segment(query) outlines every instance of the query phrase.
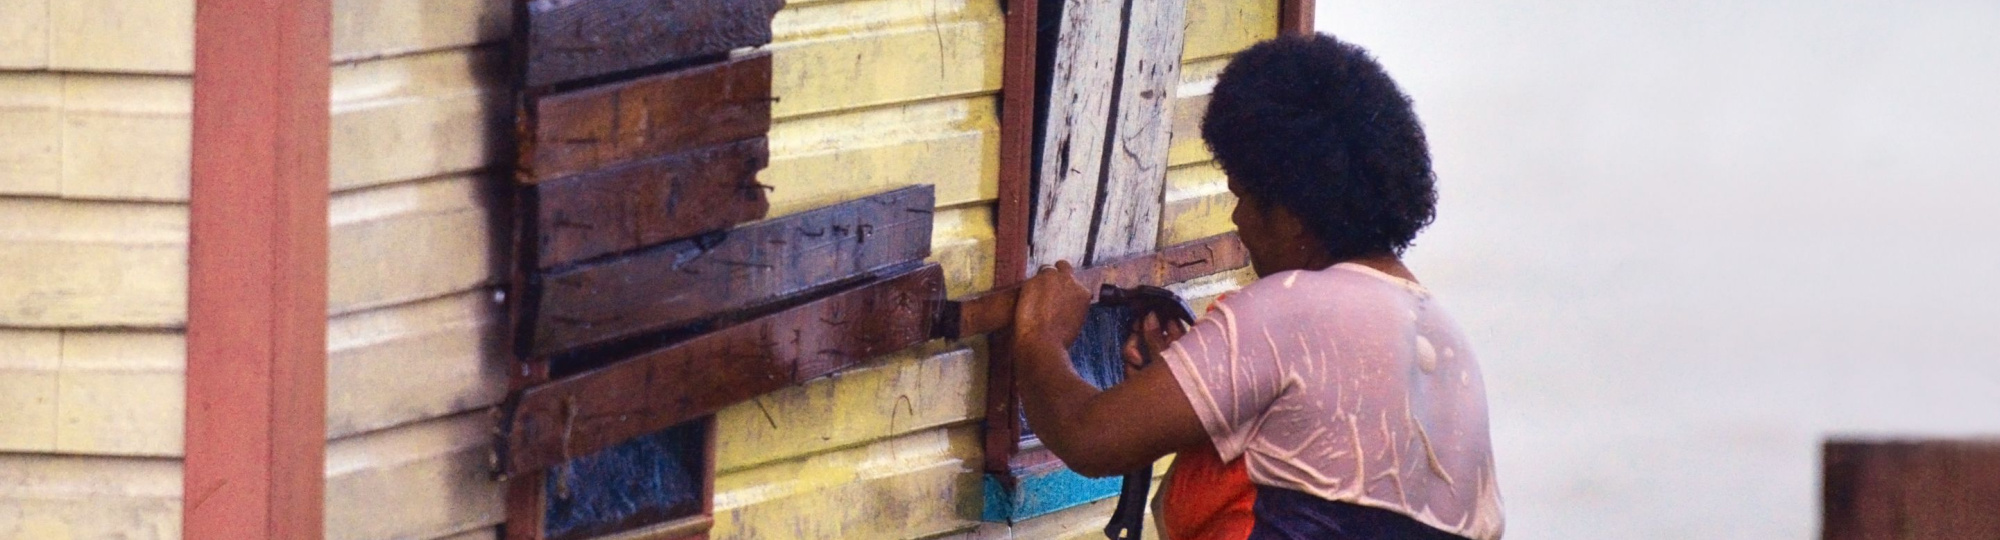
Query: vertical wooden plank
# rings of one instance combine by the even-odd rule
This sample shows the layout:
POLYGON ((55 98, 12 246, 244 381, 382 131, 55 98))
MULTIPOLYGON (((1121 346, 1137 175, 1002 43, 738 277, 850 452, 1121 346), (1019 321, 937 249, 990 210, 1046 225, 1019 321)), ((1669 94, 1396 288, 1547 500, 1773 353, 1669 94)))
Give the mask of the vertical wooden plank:
POLYGON ((323 521, 328 220, 329 50, 330 11, 327 0, 197 0, 195 14, 195 74, 193 80, 193 134, 185 472, 183 537, 321 539, 323 521))
POLYGON ((1315 33, 1316 0, 1281 0, 1280 23, 1279 34, 1284 35, 1311 35, 1315 33))
POLYGON ((1115 92, 1106 92, 1118 78, 1118 57, 1125 2, 1110 2, 1099 0, 1065 0, 1060 17, 1049 90, 1036 187, 1030 263, 1039 266, 1063 260, 1079 263, 1085 261, 1099 197, 1109 116, 1115 92))
POLYGON ((1132 1, 1118 81, 1113 87, 1118 94, 1110 125, 1104 185, 1089 256, 1091 265, 1153 250, 1157 242, 1170 136, 1172 97, 1179 84, 1179 67, 1184 34, 1185 8, 1184 0, 1132 1))

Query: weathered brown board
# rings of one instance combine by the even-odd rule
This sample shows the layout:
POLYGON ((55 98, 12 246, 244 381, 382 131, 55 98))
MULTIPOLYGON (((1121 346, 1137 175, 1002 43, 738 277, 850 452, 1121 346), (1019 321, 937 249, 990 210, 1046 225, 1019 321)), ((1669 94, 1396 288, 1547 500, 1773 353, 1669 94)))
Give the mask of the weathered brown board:
POLYGON ((1124 1, 1066 0, 1062 1, 1049 82, 1035 193, 1030 264, 1051 264, 1059 260, 1085 262, 1100 192, 1107 136, 1115 92, 1107 92, 1117 81, 1124 1))
POLYGON ((935 195, 931 186, 923 184, 744 226, 725 233, 719 241, 706 237, 671 243, 603 262, 591 263, 547 274, 530 286, 531 315, 527 350, 536 357, 693 323, 846 281, 869 277, 873 273, 928 257, 935 195))
POLYGON ((763 218, 770 205, 755 175, 768 164, 767 140, 760 137, 558 179, 529 187, 534 202, 532 227, 536 231, 538 267, 544 269, 593 257, 695 236, 763 218))
POLYGON ((1823 522, 1822 537, 1828 540, 1986 540, 2000 538, 2000 438, 1982 441, 1830 441, 1824 445, 1823 522))
POLYGON ((1157 242, 1168 160, 1173 96, 1179 81, 1186 11, 1184 0, 1130 0, 1119 72, 1105 153, 1105 176, 1088 260, 1094 264, 1153 250, 1157 242))
POLYGON ((518 176, 523 183, 536 183, 625 162, 641 160, 765 135, 771 124, 771 60, 768 53, 761 52, 729 60, 570 92, 534 98, 518 176))
POLYGON ((734 49, 768 44, 772 39, 771 22, 784 0, 521 0, 526 2, 525 63, 525 85, 536 87, 725 53, 734 49))
MULTIPOLYGON (((1092 290, 1102 284, 1130 287, 1141 285, 1161 286, 1244 267, 1249 264, 1247 253, 1234 232, 1173 246, 1155 253, 1141 254, 1102 265, 1078 270, 1077 279, 1092 290)), ((1010 287, 955 301, 955 312, 947 312, 940 324, 940 336, 952 339, 997 331, 1012 324, 1018 287, 1010 287)))
POLYGON ((911 271, 859 286, 805 304, 719 330, 523 392, 508 421, 503 465, 510 472, 532 471, 682 422, 742 401, 857 364, 875 356, 910 347, 931 339, 937 306, 944 300, 943 270, 935 264, 927 264, 911 271))

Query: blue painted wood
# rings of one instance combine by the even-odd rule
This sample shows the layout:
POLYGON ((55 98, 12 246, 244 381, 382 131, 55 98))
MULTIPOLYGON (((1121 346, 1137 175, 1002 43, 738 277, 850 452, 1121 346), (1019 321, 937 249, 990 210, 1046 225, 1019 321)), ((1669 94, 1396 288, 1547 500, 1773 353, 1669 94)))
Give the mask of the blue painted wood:
POLYGON ((545 538, 554 539, 586 538, 666 521, 699 513, 704 505, 705 441, 707 419, 684 423, 653 434, 641 436, 599 452, 552 467, 545 477, 546 513, 544 523, 545 538))
POLYGON ((1016 487, 1010 491, 999 478, 990 474, 986 475, 983 488, 985 497, 982 514, 982 521, 1014 523, 1116 496, 1120 493, 1122 478, 1117 476, 1093 479, 1076 474, 1065 467, 1054 467, 1040 472, 1016 471, 1016 487))

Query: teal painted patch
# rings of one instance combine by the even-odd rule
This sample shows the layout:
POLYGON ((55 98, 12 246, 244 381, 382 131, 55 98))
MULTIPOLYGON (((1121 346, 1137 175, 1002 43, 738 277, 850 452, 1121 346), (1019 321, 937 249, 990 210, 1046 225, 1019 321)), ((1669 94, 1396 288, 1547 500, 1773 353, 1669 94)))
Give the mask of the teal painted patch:
POLYGON ((1122 484, 1122 477, 1088 478, 1062 467, 1042 472, 1017 471, 1017 486, 1011 492, 992 474, 985 475, 983 490, 985 498, 982 514, 983 521, 1012 523, 1045 515, 1066 509, 1117 496, 1122 484))

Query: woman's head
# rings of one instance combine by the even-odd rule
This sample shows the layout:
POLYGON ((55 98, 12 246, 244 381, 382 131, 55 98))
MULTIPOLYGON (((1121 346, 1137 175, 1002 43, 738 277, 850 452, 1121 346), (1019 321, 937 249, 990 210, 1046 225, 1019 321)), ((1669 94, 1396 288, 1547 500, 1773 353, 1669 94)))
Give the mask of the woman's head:
POLYGON ((1370 256, 1400 254, 1434 217, 1436 194, 1426 139, 1409 101, 1379 64, 1360 48, 1324 35, 1283 37, 1255 45, 1234 58, 1220 76, 1202 124, 1202 135, 1230 179, 1231 190, 1241 199, 1234 219, 1261 272, 1288 270, 1284 261, 1323 260, 1329 263, 1370 256), (1298 251, 1324 250, 1305 259, 1298 251))

